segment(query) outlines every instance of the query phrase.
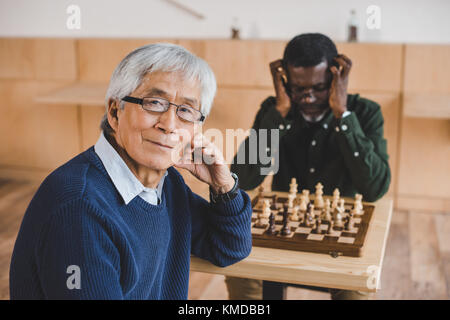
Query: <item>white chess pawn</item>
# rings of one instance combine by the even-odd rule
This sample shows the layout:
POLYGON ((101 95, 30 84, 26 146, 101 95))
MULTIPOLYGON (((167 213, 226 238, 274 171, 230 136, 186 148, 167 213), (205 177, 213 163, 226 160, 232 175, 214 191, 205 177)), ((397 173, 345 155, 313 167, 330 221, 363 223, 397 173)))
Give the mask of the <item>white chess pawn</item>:
POLYGON ((306 199, 304 194, 300 195, 300 201, 299 210, 302 212, 306 212, 307 208, 307 204, 306 199))
POLYGON ((337 197, 338 199, 340 196, 340 192, 338 188, 335 188, 333 192, 333 197, 337 197))
POLYGON ((333 193, 333 198, 331 206, 332 211, 333 210, 338 206, 340 197, 340 193, 338 189, 336 188, 333 193))
POLYGON ((294 204, 294 199, 295 201, 296 195, 294 194, 289 194, 288 197, 288 208, 293 208, 294 204))
POLYGON ((309 197, 310 191, 306 189, 304 189, 303 191, 302 189, 302 194, 305 198, 305 199, 307 205, 310 201, 310 198, 309 197))
POLYGON ((316 190, 314 204, 316 208, 321 209, 324 207, 323 192, 323 185, 319 182, 316 186, 316 190))
POLYGON ((325 206, 322 218, 322 220, 330 221, 332 220, 331 211, 331 206, 330 201, 331 200, 327 199, 325 201, 325 206))
POLYGON ((356 194, 355 197, 354 207, 352 211, 354 214, 358 215, 362 214, 363 210, 362 199, 362 195, 360 194, 356 194))
POLYGON ((343 218, 345 211, 345 207, 344 205, 345 203, 344 199, 341 199, 337 208, 336 209, 335 224, 336 227, 343 227, 343 218))
POLYGON ((263 203, 263 207, 262 212, 260 215, 259 219, 260 221, 258 222, 262 225, 268 224, 270 215, 271 213, 270 203, 269 199, 265 199, 263 203))
POLYGON ((290 218, 291 221, 299 221, 299 218, 298 213, 299 207, 297 206, 295 206, 292 211, 290 218))
POLYGON ((298 188, 298 185, 296 181, 296 178, 292 178, 291 181, 290 185, 290 189, 289 193, 296 195, 298 191, 297 186, 298 188))

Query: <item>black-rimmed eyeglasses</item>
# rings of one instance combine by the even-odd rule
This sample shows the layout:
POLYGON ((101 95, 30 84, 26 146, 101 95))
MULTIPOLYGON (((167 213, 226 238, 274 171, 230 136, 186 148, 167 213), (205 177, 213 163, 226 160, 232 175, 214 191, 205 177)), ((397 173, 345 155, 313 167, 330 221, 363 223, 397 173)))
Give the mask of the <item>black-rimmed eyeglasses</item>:
POLYGON ((167 100, 163 98, 155 97, 150 97, 138 98, 129 96, 125 96, 122 100, 128 102, 136 104, 140 104, 144 110, 151 112, 163 113, 167 111, 171 105, 175 106, 177 110, 176 111, 177 116, 183 120, 191 122, 202 122, 205 118, 200 111, 193 108, 187 105, 179 105, 172 103, 167 100))

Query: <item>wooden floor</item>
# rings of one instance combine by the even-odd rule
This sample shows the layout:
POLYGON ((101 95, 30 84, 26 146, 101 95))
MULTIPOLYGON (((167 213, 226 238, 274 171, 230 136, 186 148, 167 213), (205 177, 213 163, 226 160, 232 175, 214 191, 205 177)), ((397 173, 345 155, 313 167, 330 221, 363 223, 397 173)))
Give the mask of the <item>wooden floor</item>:
MULTIPOLYGON (((450 299, 450 213, 401 212, 396 210, 393 215, 381 279, 381 290, 376 294, 375 299, 450 299)), ((9 265, 15 239, 25 210, 38 187, 36 183, 0 179, 0 299, 9 299, 9 265)), ((223 276, 192 272, 189 287, 189 299, 227 299, 227 292, 223 276)), ((287 299, 330 299, 329 294, 321 292, 288 287, 287 299)))

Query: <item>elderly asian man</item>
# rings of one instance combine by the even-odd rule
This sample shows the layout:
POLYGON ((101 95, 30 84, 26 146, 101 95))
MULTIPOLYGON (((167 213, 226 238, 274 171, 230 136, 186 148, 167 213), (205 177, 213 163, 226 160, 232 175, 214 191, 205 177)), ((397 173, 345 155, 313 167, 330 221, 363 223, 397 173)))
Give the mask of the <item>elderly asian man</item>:
POLYGON ((239 189, 237 176, 230 172, 219 150, 200 134, 193 135, 210 111, 216 90, 215 77, 207 63, 179 46, 168 44, 152 44, 134 50, 123 59, 113 73, 106 96, 106 112, 101 124, 102 131, 96 144, 58 168, 46 178, 31 201, 23 219, 13 252, 10 273, 10 294, 12 299, 187 299, 190 258, 192 253, 222 267, 235 263, 248 256, 251 250, 251 208, 249 197, 239 189), (196 177, 210 186, 210 202, 192 192, 175 167, 187 169, 196 177), (209 161, 191 161, 193 154, 198 154, 209 161))

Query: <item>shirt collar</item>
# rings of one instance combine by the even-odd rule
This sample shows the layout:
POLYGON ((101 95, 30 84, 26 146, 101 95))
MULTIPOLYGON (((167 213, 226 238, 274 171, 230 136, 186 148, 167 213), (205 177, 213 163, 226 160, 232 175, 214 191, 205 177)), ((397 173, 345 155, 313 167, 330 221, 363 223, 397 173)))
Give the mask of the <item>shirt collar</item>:
POLYGON ((145 200, 150 199, 148 202, 158 202, 156 201, 151 201, 151 194, 156 193, 157 199, 161 200, 161 197, 164 180, 168 173, 167 170, 155 189, 145 187, 137 178, 129 168, 121 157, 104 136, 103 132, 101 132, 100 136, 94 147, 95 152, 96 152, 103 164, 114 185, 126 204, 127 204, 139 194, 145 200))

